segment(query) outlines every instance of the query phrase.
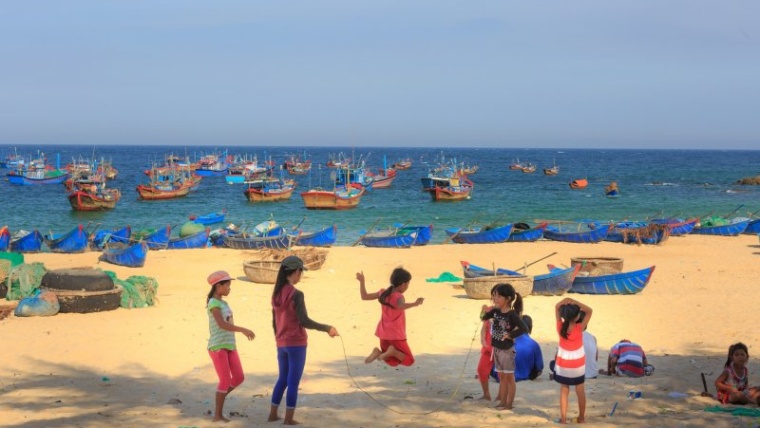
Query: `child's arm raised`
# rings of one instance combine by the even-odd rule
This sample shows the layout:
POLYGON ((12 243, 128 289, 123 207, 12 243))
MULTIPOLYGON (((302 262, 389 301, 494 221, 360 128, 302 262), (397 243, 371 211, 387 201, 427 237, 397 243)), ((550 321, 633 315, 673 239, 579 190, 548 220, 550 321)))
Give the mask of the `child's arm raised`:
POLYGON ((356 272, 356 278, 359 282, 360 286, 360 293, 362 300, 375 300, 379 298, 379 293, 375 292, 371 293, 367 293, 365 285, 365 278, 363 272, 356 272))
POLYGON ((405 310, 416 306, 420 306, 423 302, 424 300, 425 299, 421 297, 416 299, 417 300, 413 303, 406 303, 403 297, 402 295, 397 301, 396 309, 405 310))

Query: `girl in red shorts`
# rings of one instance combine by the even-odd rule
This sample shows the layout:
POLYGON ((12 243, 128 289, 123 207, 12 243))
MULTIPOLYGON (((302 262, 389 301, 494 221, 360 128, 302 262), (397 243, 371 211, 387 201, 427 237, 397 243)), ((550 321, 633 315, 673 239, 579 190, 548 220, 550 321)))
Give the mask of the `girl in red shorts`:
POLYGON ((378 300, 381 305, 381 318, 376 329, 375 335, 380 339, 380 348, 374 348, 370 355, 364 360, 368 364, 380 358, 390 366, 404 365, 411 366, 414 362, 414 358, 406 340, 405 310, 422 304, 424 299, 420 297, 413 303, 406 303, 402 294, 408 289, 411 278, 411 274, 403 268, 399 267, 392 272, 390 279, 391 287, 372 293, 367 293, 365 286, 365 280, 363 272, 357 272, 356 277, 360 284, 360 292, 362 300, 378 300))

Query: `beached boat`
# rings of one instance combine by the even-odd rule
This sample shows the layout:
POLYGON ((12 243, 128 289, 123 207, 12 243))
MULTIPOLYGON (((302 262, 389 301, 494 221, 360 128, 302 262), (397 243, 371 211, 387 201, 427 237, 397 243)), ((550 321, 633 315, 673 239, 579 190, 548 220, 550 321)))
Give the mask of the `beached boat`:
POLYGON ((250 202, 275 202, 289 200, 296 186, 294 180, 285 180, 273 178, 264 178, 247 181, 248 187, 243 193, 250 202))
POLYGON ((569 291, 573 293, 592 294, 635 294, 641 292, 646 286, 650 280, 656 266, 652 266, 647 268, 635 271, 596 276, 585 276, 577 275, 574 280, 572 286, 569 291))
POLYGON ((43 236, 36 228, 32 231, 20 230, 16 232, 11 236, 10 245, 10 250, 13 252, 28 253, 33 253, 40 252, 43 242, 43 236))
POLYGON ((445 232, 453 242, 465 244, 474 244, 493 243, 506 242, 510 235, 513 227, 512 223, 503 226, 493 227, 471 228, 466 229, 460 228, 450 228, 445 230, 445 232))
POLYGON ((414 226, 402 225, 396 224, 398 225, 394 225, 400 233, 407 233, 412 231, 417 232, 417 236, 413 246, 423 246, 429 243, 432 237, 433 228, 432 224, 424 226, 414 226))
POLYGON ((224 246, 234 249, 240 249, 244 250, 265 248, 284 249, 288 249, 292 246, 295 239, 294 237, 285 233, 281 228, 280 233, 276 235, 262 236, 243 233, 228 235, 223 236, 224 246))
POLYGON ((294 235, 295 239, 294 245, 299 246, 328 247, 334 245, 337 239, 337 225, 333 225, 317 231, 311 232, 306 232, 300 231, 294 235))
POLYGON ((537 295, 561 295, 569 291, 580 269, 580 266, 571 266, 573 267, 563 269, 550 267, 550 273, 534 276, 533 290, 532 294, 537 295))
POLYGON ((93 234, 90 241, 90 248, 99 250, 104 248, 107 243, 128 243, 132 233, 131 226, 128 225, 120 228, 109 230, 100 230, 93 234))
POLYGON ((133 242, 144 241, 150 250, 158 250, 167 248, 171 236, 172 226, 166 226, 139 237, 133 236, 131 240, 133 242))
POLYGON ((548 225, 548 222, 543 222, 534 227, 530 227, 527 223, 515 223, 507 242, 533 242, 542 238, 544 231, 548 225))
POLYGON ((524 298, 533 293, 533 277, 518 274, 514 275, 508 274, 496 274, 498 275, 472 277, 463 279, 463 286, 468 297, 475 299, 491 299, 491 289, 496 285, 504 283, 511 284, 517 292, 524 298))
MULTIPOLYGON (((644 222, 621 222, 615 224, 605 238, 606 241, 623 243, 636 244, 658 245, 665 241, 670 235, 670 230, 667 225, 644 222)), ((599 222, 598 227, 605 226, 599 222)))
POLYGON ((147 257, 148 249, 148 245, 144 242, 138 242, 130 245, 122 244, 117 244, 104 248, 102 253, 99 257, 99 261, 105 261, 117 265, 129 267, 140 267, 144 266, 147 257))
POLYGON ((360 189, 350 186, 347 188, 337 188, 331 191, 316 188, 301 193, 301 197, 303 198, 304 204, 307 209, 323 210, 339 210, 352 209, 358 206, 365 191, 363 188, 360 189))
POLYGON ((459 261, 462 267, 463 273, 463 278, 474 278, 487 276, 502 275, 523 275, 518 272, 511 270, 502 268, 490 269, 484 268, 470 263, 466 261, 459 261))
MULTIPOLYGON (((552 240, 565 242, 578 243, 598 243, 605 239, 607 235, 612 228, 612 225, 608 225, 582 230, 573 231, 556 225, 548 225, 543 234, 545 238, 552 240)), ((579 229, 583 226, 580 224, 579 229)))
POLYGON ((724 236, 736 236, 742 233, 747 227, 750 221, 750 218, 739 217, 730 220, 725 224, 705 225, 704 221, 701 225, 695 227, 692 232, 694 234, 724 236))
POLYGON ((743 233, 746 234, 759 234, 760 232, 760 219, 751 219, 743 233))
POLYGON ((169 238, 166 248, 170 250, 183 249, 205 248, 208 244, 208 240, 210 232, 209 227, 203 230, 191 235, 183 237, 179 237, 169 238))
POLYGON ((0 251, 4 252, 9 250, 10 245, 11 235, 7 226, 3 226, 0 230, 0 251))
POLYGON ((107 188, 103 185, 99 186, 94 185, 86 187, 81 186, 69 193, 68 199, 73 210, 78 211, 104 211, 114 209, 121 196, 119 189, 113 188, 107 188))
POLYGON ((87 245, 89 240, 89 234, 85 231, 83 226, 80 224, 65 234, 47 234, 43 236, 44 242, 52 252, 61 253, 76 253, 83 252, 87 249, 87 245))
POLYGON ((206 225, 210 225, 224 222, 226 214, 226 210, 221 211, 200 216, 190 215, 189 220, 199 224, 206 225))
POLYGON ((586 179, 575 179, 569 183, 569 187, 572 189, 585 189, 588 185, 588 180, 586 179))
POLYGON ((667 219, 656 219, 650 220, 651 223, 658 224, 662 224, 667 226, 670 232, 670 236, 680 236, 688 234, 692 232, 699 220, 698 218, 686 219, 688 220, 680 219, 669 218, 667 219))
POLYGON ((408 231, 400 232, 394 229, 390 230, 378 230, 362 234, 359 239, 360 243, 367 247, 390 248, 410 248, 414 243, 417 237, 417 231, 408 231))

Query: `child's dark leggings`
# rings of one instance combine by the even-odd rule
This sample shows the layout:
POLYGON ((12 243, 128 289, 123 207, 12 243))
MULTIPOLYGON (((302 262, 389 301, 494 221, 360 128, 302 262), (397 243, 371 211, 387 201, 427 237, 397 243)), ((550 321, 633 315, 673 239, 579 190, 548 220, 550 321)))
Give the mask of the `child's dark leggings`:
POLYGON ((278 356, 279 376, 272 391, 272 405, 279 406, 286 388, 287 388, 286 405, 287 409, 293 409, 296 407, 299 383, 302 376, 305 364, 306 354, 306 346, 293 346, 289 347, 278 347, 278 356))

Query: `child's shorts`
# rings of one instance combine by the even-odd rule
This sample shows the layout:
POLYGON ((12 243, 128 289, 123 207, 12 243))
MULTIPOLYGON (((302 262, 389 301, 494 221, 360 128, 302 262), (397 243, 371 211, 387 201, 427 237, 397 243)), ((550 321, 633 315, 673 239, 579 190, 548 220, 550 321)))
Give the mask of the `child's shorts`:
POLYGON ((392 345, 399 351, 405 354, 405 358, 402 360, 392 357, 385 361, 389 365, 393 367, 400 365, 409 366, 413 364, 415 360, 406 340, 386 340, 380 339, 380 348, 383 353, 392 345))
POLYGON ((514 348, 511 348, 507 350, 502 349, 494 348, 494 357, 495 371, 499 373, 505 373, 510 374, 515 372, 515 358, 516 352, 514 348))

